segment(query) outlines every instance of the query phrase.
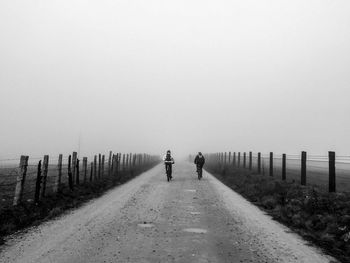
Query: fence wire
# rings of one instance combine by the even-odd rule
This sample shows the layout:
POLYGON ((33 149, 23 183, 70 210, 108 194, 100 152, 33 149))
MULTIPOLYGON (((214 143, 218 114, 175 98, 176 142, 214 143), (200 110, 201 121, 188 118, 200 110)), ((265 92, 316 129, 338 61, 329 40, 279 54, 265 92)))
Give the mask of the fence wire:
MULTIPOLYGON (((306 185, 314 185, 328 192, 329 182, 329 157, 325 155, 307 155, 306 166, 306 185)), ((337 192, 350 192, 350 156, 342 156, 336 156, 335 166, 336 176, 336 186, 337 192)), ((282 179, 282 154, 273 154, 272 173, 270 173, 270 154, 261 154, 260 173, 268 176, 271 174, 276 178, 282 179)), ((289 182, 293 182, 301 183, 301 154, 286 154, 286 180, 289 182)), ((243 168, 243 153, 240 154, 240 161, 238 164, 238 153, 234 154, 231 154, 230 164, 243 168)), ((254 172, 258 172, 258 154, 254 153, 253 152, 251 165, 254 172)), ((224 162, 223 155, 217 154, 213 154, 208 157, 217 162, 224 162)), ((249 168, 249 155, 247 152, 246 157, 246 164, 245 168, 249 168)))
MULTIPOLYGON (((0 208, 13 205, 14 195, 18 179, 21 171, 19 158, 7 158, 5 159, 0 159, 0 208)), ((61 173, 61 181, 59 186, 69 186, 68 163, 68 156, 63 156, 61 169, 58 168, 59 158, 58 156, 56 157, 50 157, 48 167, 46 181, 45 195, 49 195, 57 192, 59 173, 61 173)), ((30 158, 29 156, 23 190, 22 201, 27 202, 33 202, 35 195, 39 161, 41 161, 41 192, 43 185, 44 168, 42 162, 44 158, 40 157, 30 158)), ((138 167, 140 165, 144 165, 151 162, 155 162, 156 157, 152 156, 153 159, 144 159, 151 156, 138 154, 137 157, 143 157, 142 162, 137 159, 133 167, 133 161, 129 159, 129 163, 124 165, 120 162, 124 161, 120 159, 119 167, 118 171, 124 171, 126 172, 138 167)), ((96 177, 95 174, 95 168, 91 169, 91 164, 94 160, 94 156, 87 160, 86 182, 93 181, 99 179, 98 174, 99 165, 96 163, 96 177)), ((101 171, 100 178, 108 175, 109 168, 108 163, 108 158, 105 157, 103 166, 101 162, 101 171)), ((85 173, 83 165, 83 158, 79 158, 79 173, 80 183, 84 182, 85 173)))

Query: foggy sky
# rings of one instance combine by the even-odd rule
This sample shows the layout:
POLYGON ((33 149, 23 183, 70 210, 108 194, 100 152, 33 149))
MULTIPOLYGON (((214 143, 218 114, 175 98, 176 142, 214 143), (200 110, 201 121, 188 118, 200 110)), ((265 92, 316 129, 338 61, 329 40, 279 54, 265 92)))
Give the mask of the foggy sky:
POLYGON ((326 154, 329 149, 350 156, 350 121, 350 1, 307 1, 255 0, 240 1, 226 0, 179 0, 175 1, 153 0, 108 1, 66 0, 57 1, 35 0, 17 1, 0 1, 0 158, 16 157, 21 154, 32 156, 66 154, 78 149, 80 136, 80 155, 89 155, 110 150, 121 152, 146 152, 161 154, 169 148, 177 157, 194 152, 239 151, 298 153, 303 150, 316 154, 326 154))

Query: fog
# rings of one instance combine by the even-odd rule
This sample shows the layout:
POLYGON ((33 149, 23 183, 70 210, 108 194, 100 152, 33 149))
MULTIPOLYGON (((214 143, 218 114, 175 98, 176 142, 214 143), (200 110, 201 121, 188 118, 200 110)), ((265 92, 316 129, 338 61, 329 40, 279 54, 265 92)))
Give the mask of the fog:
POLYGON ((100 152, 145 152, 162 155, 169 148, 178 158, 194 152, 239 151, 289 153, 293 154, 305 150, 314 154, 327 154, 327 150, 336 150, 337 154, 350 155, 350 102, 350 1, 301 0, 289 1, 179 0, 175 1, 153 0, 108 1, 66 0, 54 1, 34 0, 20 1, 0 1, 0 158, 10 158, 25 154, 32 156, 67 154, 74 150, 87 157, 100 152))

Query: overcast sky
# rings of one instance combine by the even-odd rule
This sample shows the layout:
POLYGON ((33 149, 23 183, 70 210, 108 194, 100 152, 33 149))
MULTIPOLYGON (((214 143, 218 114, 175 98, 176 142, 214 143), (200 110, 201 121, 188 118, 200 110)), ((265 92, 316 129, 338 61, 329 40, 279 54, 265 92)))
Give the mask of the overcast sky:
POLYGON ((100 152, 105 153, 109 150, 124 152, 147 152, 160 154, 170 148, 176 157, 198 151, 208 152, 223 151, 249 151, 298 153, 303 150, 316 154, 327 154, 327 150, 335 150, 339 154, 350 154, 350 1, 346 0, 296 0, 292 1, 274 0, 178 0, 174 1, 160 0, 101 0, 97 1, 79 0, 42 0, 10 1, 0 0, 0 158, 16 157, 20 154, 39 156, 46 154, 67 154, 79 148, 79 136, 81 155, 91 155, 100 152))

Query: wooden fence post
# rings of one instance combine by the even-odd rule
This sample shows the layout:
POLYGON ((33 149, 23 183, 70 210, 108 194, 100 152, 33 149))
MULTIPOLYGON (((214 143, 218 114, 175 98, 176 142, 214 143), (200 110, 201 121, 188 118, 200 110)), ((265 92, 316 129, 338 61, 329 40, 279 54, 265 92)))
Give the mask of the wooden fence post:
POLYGON ((125 169, 125 154, 123 154, 122 165, 123 172, 125 169))
POLYGON ((241 154, 239 151, 238 154, 238 159, 237 166, 239 169, 240 165, 241 154))
POLYGON ((113 176, 115 176, 115 172, 117 169, 117 165, 116 161, 117 159, 115 154, 112 155, 111 164, 111 174, 110 172, 111 176, 115 177, 113 176))
POLYGON ((286 179, 286 154, 282 154, 282 180, 285 181, 286 179))
POLYGON ((330 151, 328 155, 329 155, 329 192, 336 192, 336 176, 335 159, 335 152, 330 151))
POLYGON ((98 177, 100 180, 101 176, 101 160, 102 162, 101 158, 101 154, 99 152, 98 157, 98 177))
POLYGON ((104 177, 105 162, 105 155, 102 155, 101 168, 101 176, 104 177))
POLYGON ((252 153, 250 150, 249 155, 249 170, 252 170, 252 153))
POLYGON ((112 159, 112 151, 109 152, 108 165, 108 176, 112 175, 111 174, 112 159))
POLYGON ((137 154, 134 154, 133 157, 133 167, 137 166, 136 165, 136 162, 137 154))
POLYGON ((227 163, 227 153, 225 151, 224 156, 224 165, 228 164, 227 163))
POLYGON ((72 157, 73 156, 69 155, 68 162, 68 182, 70 190, 73 191, 74 188, 73 183, 73 178, 71 166, 72 164, 72 157))
POLYGON ((118 164, 117 166, 118 161, 118 157, 116 154, 115 159, 116 166, 115 167, 114 176, 119 179, 119 175, 120 175, 118 171, 118 164))
POLYGON ((228 159, 228 163, 231 164, 231 150, 229 153, 228 159))
POLYGON ((80 164, 80 161, 77 157, 76 164, 76 185, 79 185, 80 183, 80 177, 79 179, 80 173, 79 175, 80 171, 80 167, 79 162, 80 164))
POLYGON ((270 152, 269 165, 269 174, 272 178, 273 174, 273 152, 270 152))
POLYGON ((124 164, 121 164, 121 153, 119 153, 114 157, 115 159, 115 173, 117 173, 113 175, 118 176, 119 172, 119 171, 124 170, 124 164))
POLYGON ((24 185, 26 177, 28 162, 28 156, 21 156, 20 158, 19 173, 17 176, 17 181, 16 185, 14 198, 13 203, 14 206, 16 206, 21 203, 23 194, 24 185))
POLYGON ((94 180, 98 179, 97 178, 97 155, 95 155, 94 158, 94 180))
POLYGON ((233 166, 236 166, 236 152, 234 152, 233 155, 233 166))
POLYGON ((301 155, 301 185, 306 185, 306 166, 307 158, 307 154, 304 150, 301 155))
POLYGON ((126 157, 126 167, 129 171, 129 154, 127 154, 126 157))
POLYGON ((243 168, 246 168, 246 152, 244 152, 243 155, 243 168))
POLYGON ((76 180, 76 168, 77 156, 77 152, 73 152, 72 157, 72 181, 74 185, 74 181, 76 180))
POLYGON ((56 193, 60 191, 61 187, 62 175, 62 163, 63 155, 61 154, 59 154, 57 167, 58 173, 57 177, 56 178, 54 189, 54 193, 55 191, 56 193))
POLYGON ((41 198, 45 197, 46 191, 47 178, 48 172, 49 156, 50 155, 46 155, 44 156, 43 167, 43 174, 42 178, 43 178, 42 184, 43 182, 41 194, 41 198))
POLYGON ((261 154, 262 153, 258 152, 258 157, 257 164, 258 168, 257 166, 258 174, 261 174, 261 154))
POLYGON ((92 161, 90 164, 91 169, 90 167, 90 176, 89 181, 92 182, 93 180, 93 170, 94 164, 92 161))
POLYGON ((38 204, 40 196, 41 178, 42 180, 41 171, 41 161, 42 163, 41 159, 38 164, 37 171, 36 185, 34 199, 34 203, 37 204, 38 204))
POLYGON ((83 171, 84 177, 84 184, 86 183, 87 179, 87 161, 88 161, 87 157, 83 157, 83 169, 84 173, 83 171))

